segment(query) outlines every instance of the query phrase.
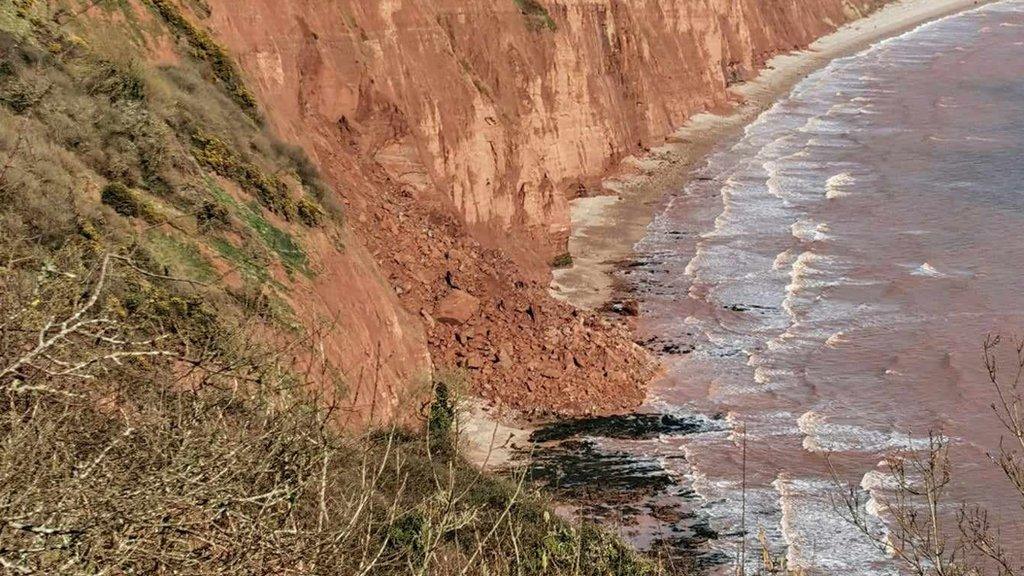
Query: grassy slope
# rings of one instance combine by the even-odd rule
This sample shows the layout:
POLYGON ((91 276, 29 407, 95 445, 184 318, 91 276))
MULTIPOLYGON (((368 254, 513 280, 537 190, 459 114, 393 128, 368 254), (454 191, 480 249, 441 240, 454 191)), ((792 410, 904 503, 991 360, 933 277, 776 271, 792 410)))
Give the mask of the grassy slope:
POLYGON ((614 538, 590 526, 575 527, 553 517, 543 497, 512 479, 482 477, 463 462, 450 444, 450 410, 436 405, 428 433, 384 432, 358 437, 336 432, 323 383, 342 380, 291 373, 290 361, 313 337, 289 321, 289 310, 280 295, 297 275, 312 275, 302 243, 306 232, 333 234, 342 227, 340 213, 304 155, 267 132, 232 63, 208 36, 175 16, 175 3, 100 2, 86 18, 75 5, 23 1, 0 3, 0 393, 7 409, 0 415, 0 564, 9 573, 458 574, 645 574, 659 571, 614 538), (149 64, 147 45, 173 38, 180 54, 174 66, 149 64))

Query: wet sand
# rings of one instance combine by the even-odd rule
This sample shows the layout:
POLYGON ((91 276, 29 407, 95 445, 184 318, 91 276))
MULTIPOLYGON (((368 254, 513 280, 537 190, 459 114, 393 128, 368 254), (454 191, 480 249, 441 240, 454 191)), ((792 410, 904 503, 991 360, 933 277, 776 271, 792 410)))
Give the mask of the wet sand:
POLYGON ((504 469, 521 452, 530 452, 530 435, 537 428, 530 424, 502 414, 478 399, 469 399, 459 409, 458 429, 462 454, 466 459, 480 469, 488 471, 498 471, 504 469))
POLYGON ((603 182, 607 194, 577 199, 572 202, 569 249, 574 261, 572 268, 555 270, 550 293, 581 308, 598 308, 613 298, 616 290, 615 270, 633 257, 633 246, 641 240, 668 191, 681 189, 687 182, 694 167, 717 145, 734 137, 748 124, 809 74, 838 58, 853 54, 882 39, 898 35, 926 22, 987 3, 987 0, 902 0, 818 40, 806 50, 774 57, 754 80, 734 86, 731 90, 743 103, 727 115, 699 114, 668 138, 666 143, 640 158, 630 157, 623 162, 620 171, 603 182))

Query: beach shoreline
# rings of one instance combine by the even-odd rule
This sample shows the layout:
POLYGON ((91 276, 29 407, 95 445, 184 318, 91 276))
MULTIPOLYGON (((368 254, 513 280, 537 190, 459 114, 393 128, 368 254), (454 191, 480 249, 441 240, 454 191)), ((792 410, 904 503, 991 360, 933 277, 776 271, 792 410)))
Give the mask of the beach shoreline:
MULTIPOLYGON (((634 247, 646 234, 647 228, 670 193, 682 189, 693 176, 694 171, 715 148, 740 136, 745 127, 791 91, 802 79, 837 59, 855 54, 886 38, 895 37, 926 23, 989 3, 993 0, 900 0, 817 41, 805 50, 780 55, 770 60, 756 78, 730 88, 741 104, 725 115, 705 113, 697 115, 666 139, 665 143, 641 157, 629 156, 602 184, 607 193, 577 199, 572 202, 572 233, 568 244, 573 261, 572 267, 555 270, 550 290, 552 295, 579 308, 600 309, 624 293, 615 272, 634 259, 634 247)), ((482 469, 502 470, 514 459, 516 451, 529 451, 529 436, 537 428, 538 422, 521 419, 475 401, 463 412, 461 436, 468 459, 482 469)))
POLYGON ((756 78, 729 88, 740 103, 725 115, 699 113, 667 138, 665 143, 641 157, 630 156, 602 183, 605 193, 576 199, 571 204, 571 231, 568 248, 574 262, 572 267, 554 270, 550 291, 553 296, 585 309, 598 309, 612 301, 619 291, 615 271, 634 258, 634 247, 646 234, 647 228, 670 192, 684 188, 695 170, 713 149, 737 137, 748 124, 786 95, 805 77, 836 59, 855 54, 884 39, 897 36, 929 22, 986 4, 991 0, 899 0, 818 40, 805 50, 778 55, 769 61, 756 78))

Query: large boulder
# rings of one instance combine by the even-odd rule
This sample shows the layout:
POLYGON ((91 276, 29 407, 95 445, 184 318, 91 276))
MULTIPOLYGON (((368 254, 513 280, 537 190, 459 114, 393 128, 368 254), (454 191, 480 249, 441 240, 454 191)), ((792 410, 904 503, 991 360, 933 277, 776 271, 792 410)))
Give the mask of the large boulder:
POLYGON ((453 289, 445 296, 435 309, 433 317, 439 322, 454 325, 460 325, 466 322, 476 314, 480 306, 479 300, 475 297, 462 290, 453 289))

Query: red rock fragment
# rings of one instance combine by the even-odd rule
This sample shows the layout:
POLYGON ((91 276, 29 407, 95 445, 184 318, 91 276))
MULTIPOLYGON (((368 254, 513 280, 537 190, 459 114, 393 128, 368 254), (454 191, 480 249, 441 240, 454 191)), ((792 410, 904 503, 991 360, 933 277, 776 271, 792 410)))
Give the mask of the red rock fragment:
POLYGON ((479 300, 473 296, 461 290, 452 289, 437 306, 434 313, 434 318, 439 322, 452 325, 460 325, 465 323, 476 314, 480 306, 479 300))

